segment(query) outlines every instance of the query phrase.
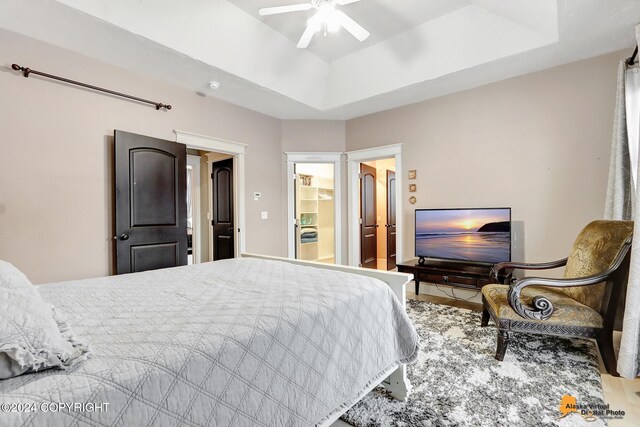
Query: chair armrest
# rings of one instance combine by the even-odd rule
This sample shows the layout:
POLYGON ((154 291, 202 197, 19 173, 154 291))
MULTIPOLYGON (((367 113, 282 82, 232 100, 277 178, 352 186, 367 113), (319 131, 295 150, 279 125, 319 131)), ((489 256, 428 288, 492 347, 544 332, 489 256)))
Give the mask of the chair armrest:
POLYGON ((554 308, 550 300, 541 296, 537 296, 533 298, 532 303, 534 307, 532 308, 522 303, 521 298, 521 292, 526 286, 539 285, 559 288, 564 287, 588 286, 600 283, 610 278, 621 265, 631 246, 631 236, 625 242, 609 269, 601 273, 580 278, 566 279, 556 279, 532 277, 521 279, 510 285, 508 292, 508 300, 511 307, 522 317, 526 319, 543 320, 547 320, 553 314, 554 308))
POLYGON ((491 269, 490 277, 494 280, 498 282, 498 276, 500 271, 508 268, 530 270, 540 270, 557 268, 566 265, 568 258, 558 260, 544 263, 529 263, 507 262, 502 262, 494 265, 491 269))

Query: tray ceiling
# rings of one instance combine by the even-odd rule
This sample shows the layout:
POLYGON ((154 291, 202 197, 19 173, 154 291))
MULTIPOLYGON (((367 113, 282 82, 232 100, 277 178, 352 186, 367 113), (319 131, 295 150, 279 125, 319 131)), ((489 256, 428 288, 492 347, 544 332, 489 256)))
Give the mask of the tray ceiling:
MULTIPOLYGON (((294 0, 43 0, 3 0, 0 4, 0 28, 30 36, 76 52, 280 118, 347 119, 467 89, 491 82, 633 46, 635 25, 640 21, 640 2, 633 0, 364 0, 341 8, 373 34, 362 44, 344 31, 314 38, 308 49, 297 49, 296 44, 305 27, 307 12, 259 17, 258 8, 298 3, 294 0), (208 82, 212 80, 220 81, 222 85, 218 91, 209 90, 208 82)), ((64 75, 64 68, 50 71, 64 75)))

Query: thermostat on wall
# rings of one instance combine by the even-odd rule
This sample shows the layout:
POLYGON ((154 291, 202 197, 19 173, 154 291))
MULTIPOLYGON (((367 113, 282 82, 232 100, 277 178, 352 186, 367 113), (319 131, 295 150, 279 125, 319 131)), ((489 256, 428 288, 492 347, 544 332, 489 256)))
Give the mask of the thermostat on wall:
POLYGON ((254 199, 254 201, 258 201, 261 197, 261 193, 259 192, 255 192, 253 193, 254 199))

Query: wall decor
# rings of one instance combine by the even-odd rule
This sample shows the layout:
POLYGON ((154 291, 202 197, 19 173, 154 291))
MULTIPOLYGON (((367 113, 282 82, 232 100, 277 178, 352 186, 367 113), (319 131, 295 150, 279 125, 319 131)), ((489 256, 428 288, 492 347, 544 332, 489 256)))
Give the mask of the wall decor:
POLYGON ((411 196, 409 199, 410 204, 414 204, 418 201, 417 200, 415 196, 411 196))
POLYGON ((409 192, 416 192, 417 190, 417 185, 415 184, 409 184, 409 192))
POLYGON ((416 179, 417 175, 417 171, 415 170, 410 170, 408 171, 409 177, 407 178, 411 180, 416 179))

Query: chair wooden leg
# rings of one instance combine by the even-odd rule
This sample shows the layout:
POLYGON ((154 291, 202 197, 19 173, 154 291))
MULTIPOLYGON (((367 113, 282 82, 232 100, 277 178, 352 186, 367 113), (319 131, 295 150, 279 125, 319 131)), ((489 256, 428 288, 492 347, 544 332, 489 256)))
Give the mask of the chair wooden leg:
POLYGON ((485 308, 483 308, 482 312, 481 327, 484 327, 488 325, 488 323, 490 316, 489 311, 485 308))
POLYGON ((598 348, 604 365, 608 373, 613 376, 619 377, 619 373, 617 371, 617 362, 616 358, 613 344, 613 340, 611 331, 603 331, 600 336, 596 341, 597 341, 598 348))
POLYGON ((497 343, 497 347, 495 357, 498 361, 503 361, 508 345, 510 338, 510 331, 503 329, 499 329, 498 332, 497 343))

